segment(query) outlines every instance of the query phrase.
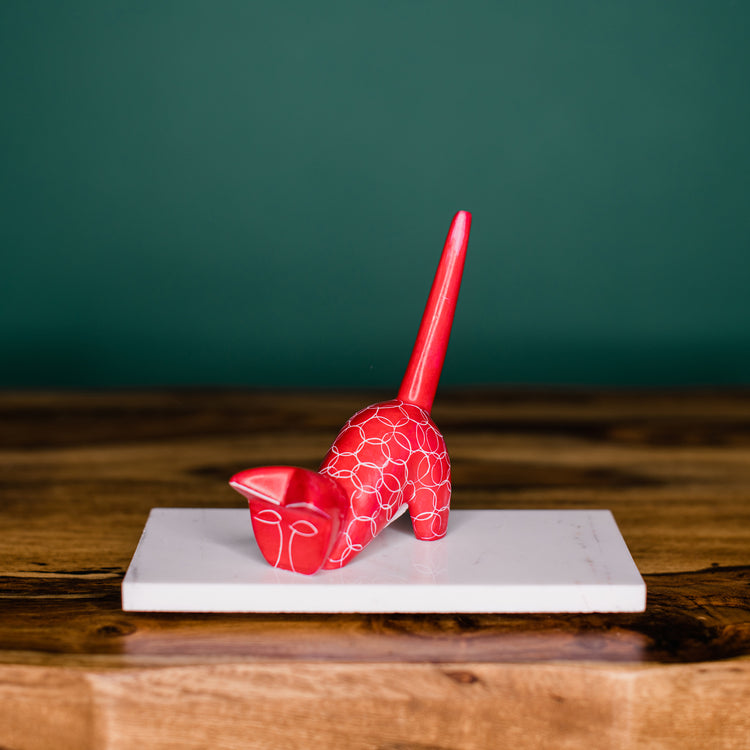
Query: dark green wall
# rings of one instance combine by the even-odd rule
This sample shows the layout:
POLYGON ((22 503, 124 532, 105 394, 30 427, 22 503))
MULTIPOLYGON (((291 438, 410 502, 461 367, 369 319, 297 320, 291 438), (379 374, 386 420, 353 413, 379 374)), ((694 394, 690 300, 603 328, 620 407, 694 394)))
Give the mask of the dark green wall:
POLYGON ((3 0, 0 4, 0 386, 89 386, 167 384, 389 385, 399 383, 450 217, 457 208, 474 212, 474 232, 443 383, 493 382, 665 384, 750 382, 750 58, 748 2, 638 0, 491 2, 193 2, 140 2, 3 0))

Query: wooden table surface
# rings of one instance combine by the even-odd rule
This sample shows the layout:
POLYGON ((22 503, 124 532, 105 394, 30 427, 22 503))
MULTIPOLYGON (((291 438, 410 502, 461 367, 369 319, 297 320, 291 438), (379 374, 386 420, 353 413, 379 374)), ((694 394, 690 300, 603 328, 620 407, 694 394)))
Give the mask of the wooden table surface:
POLYGON ((433 414, 453 457, 454 508, 611 508, 648 587, 648 608, 644 614, 544 615, 191 615, 123 613, 119 587, 151 507, 245 507, 225 481, 235 470, 280 462, 315 468, 347 416, 383 393, 200 392, 0 393, 0 749, 325 747, 397 749, 502 748, 750 748, 750 392, 635 392, 502 390, 452 391, 441 391, 433 414))

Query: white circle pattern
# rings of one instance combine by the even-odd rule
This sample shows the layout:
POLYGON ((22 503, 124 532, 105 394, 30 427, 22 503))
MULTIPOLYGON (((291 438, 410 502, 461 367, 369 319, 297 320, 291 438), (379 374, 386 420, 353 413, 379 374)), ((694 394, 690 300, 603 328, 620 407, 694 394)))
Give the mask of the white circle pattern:
POLYGON ((413 404, 396 399, 366 407, 351 417, 343 427, 321 465, 320 473, 335 479, 343 488, 350 501, 348 512, 342 520, 340 531, 324 568, 337 568, 345 565, 397 516, 404 505, 408 505, 416 537, 425 540, 441 538, 446 532, 451 493, 450 462, 443 438, 425 410, 413 404))

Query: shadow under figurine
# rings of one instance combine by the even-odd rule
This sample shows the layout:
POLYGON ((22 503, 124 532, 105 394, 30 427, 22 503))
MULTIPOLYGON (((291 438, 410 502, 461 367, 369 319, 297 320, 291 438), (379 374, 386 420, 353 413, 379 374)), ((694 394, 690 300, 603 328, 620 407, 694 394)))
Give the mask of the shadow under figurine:
POLYGON ((446 534, 451 494, 450 463, 443 438, 429 416, 444 361, 460 286, 472 215, 462 210, 453 218, 407 369, 396 399, 365 407, 346 422, 324 459, 318 472, 287 466, 260 467, 239 472, 231 478, 230 485, 248 499, 254 534, 263 556, 271 566, 310 575, 320 569, 340 568, 350 562, 377 534, 408 509, 416 538, 423 540, 438 540, 446 534))

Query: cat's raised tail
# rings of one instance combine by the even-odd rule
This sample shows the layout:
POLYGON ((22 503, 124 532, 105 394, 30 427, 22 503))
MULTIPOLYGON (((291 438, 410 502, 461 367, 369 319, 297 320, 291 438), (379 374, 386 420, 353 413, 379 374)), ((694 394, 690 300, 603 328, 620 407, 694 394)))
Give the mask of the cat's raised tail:
POLYGON ((433 282, 416 340, 398 395, 399 400, 416 405, 430 413, 444 362, 460 288, 472 217, 468 211, 459 211, 453 218, 433 282))

